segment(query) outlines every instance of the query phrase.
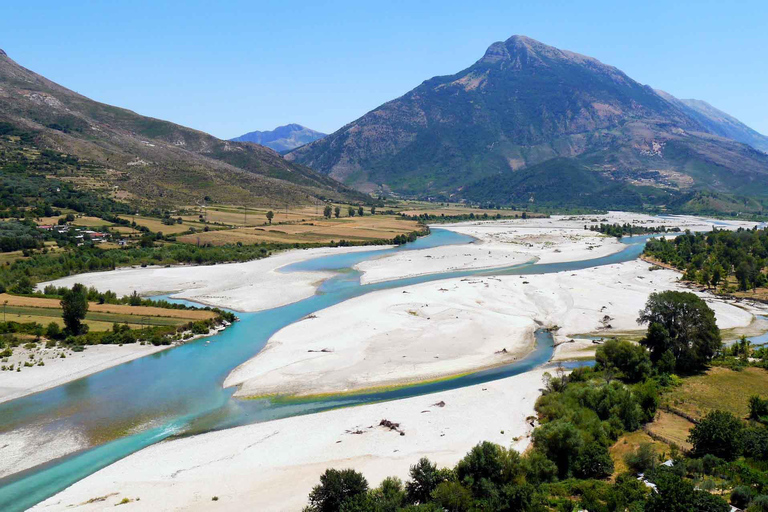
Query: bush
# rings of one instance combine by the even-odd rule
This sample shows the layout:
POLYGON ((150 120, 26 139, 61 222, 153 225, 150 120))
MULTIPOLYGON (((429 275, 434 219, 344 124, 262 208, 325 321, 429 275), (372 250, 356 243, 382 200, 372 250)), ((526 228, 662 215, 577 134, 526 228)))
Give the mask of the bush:
POLYGON ((652 443, 641 443, 638 447, 636 451, 627 454, 624 459, 627 466, 637 473, 645 473, 656 468, 657 462, 657 455, 654 447, 652 443))
POLYGON ((612 340, 608 340, 597 348, 595 357, 597 362, 598 369, 611 368, 615 368, 620 371, 625 378, 631 382, 636 382, 644 380, 652 373, 652 367, 649 352, 645 347, 626 341, 612 340))
POLYGON ((730 503, 737 508, 746 509, 747 507, 754 497, 754 491, 750 487, 746 486, 738 486, 731 491, 730 503))
POLYGON ((748 509, 748 512, 768 512, 768 495, 760 495, 753 499, 748 509))
POLYGON ((749 398, 749 407, 750 413, 749 417, 754 420, 768 422, 768 399, 761 399, 758 395, 754 395, 749 398))
POLYGON ((709 413, 690 431, 689 441, 693 446, 693 452, 698 456, 709 454, 727 460, 734 460, 741 453, 741 435, 743 428, 742 422, 732 414, 728 412, 715 410, 709 413))

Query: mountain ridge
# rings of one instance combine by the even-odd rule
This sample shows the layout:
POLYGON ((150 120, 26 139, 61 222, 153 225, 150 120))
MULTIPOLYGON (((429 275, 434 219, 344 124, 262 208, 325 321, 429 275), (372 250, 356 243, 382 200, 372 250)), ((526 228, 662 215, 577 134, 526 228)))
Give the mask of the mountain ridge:
POLYGON ((692 115, 690 106, 663 97, 652 88, 636 81, 617 68, 578 53, 558 49, 523 36, 513 36, 505 41, 491 44, 481 58, 459 73, 430 78, 405 94, 380 106, 326 137, 288 153, 285 158, 304 164, 366 192, 391 191, 408 196, 474 199, 460 192, 477 181, 514 172, 556 158, 571 158, 608 181, 616 181, 632 187, 653 187, 667 195, 701 187, 723 193, 768 193, 768 157, 750 146, 721 136, 702 117, 692 115))
POLYGON ((204 196, 223 202, 255 202, 259 204, 310 203, 317 198, 362 198, 359 194, 304 166, 287 162, 277 152, 264 146, 220 140, 204 132, 151 117, 142 116, 129 110, 97 102, 64 87, 18 64, 4 53, 0 57, 0 120, 31 134, 35 147, 67 153, 102 166, 104 170, 89 180, 104 188, 119 188, 126 191, 137 201, 187 204, 204 196))
POLYGON ((273 130, 263 131, 253 131, 228 140, 239 142, 250 142, 263 145, 272 149, 278 152, 283 152, 288 151, 312 142, 327 135, 296 123, 290 123, 286 125, 279 126, 273 130))

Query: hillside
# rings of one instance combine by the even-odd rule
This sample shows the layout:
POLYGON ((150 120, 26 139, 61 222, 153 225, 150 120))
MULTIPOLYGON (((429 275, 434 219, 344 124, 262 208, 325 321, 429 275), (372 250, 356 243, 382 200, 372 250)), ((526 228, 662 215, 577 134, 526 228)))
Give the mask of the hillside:
POLYGON ((768 152, 768 137, 751 128, 732 116, 714 107, 705 101, 693 99, 678 99, 663 91, 657 91, 661 96, 677 105, 708 129, 711 133, 747 144, 764 152, 768 152))
POLYGON ((78 171, 65 178, 78 181, 79 185, 107 190, 119 190, 122 198, 154 204, 191 204, 207 195, 212 201, 270 205, 311 203, 315 198, 360 199, 359 195, 330 178, 301 165, 289 163, 273 150, 259 145, 220 140, 206 133, 164 121, 139 115, 131 111, 97 102, 65 88, 19 65, 0 50, 0 121, 18 134, 24 134, 25 145, 21 148, 17 139, 0 137, 5 150, 20 151, 32 160, 39 151, 52 150, 74 156, 83 164, 77 166, 78 171))
POLYGON ((280 152, 291 150, 327 136, 326 134, 313 130, 298 124, 293 123, 287 125, 278 127, 270 131, 254 131, 229 140, 240 142, 250 142, 263 145, 280 152))
MULTIPOLYGON (((653 204, 700 189, 727 194, 768 195, 768 156, 747 145, 722 136, 681 102, 668 100, 649 87, 636 82, 618 69, 589 57, 554 48, 520 35, 493 44, 475 64, 454 75, 431 78, 401 97, 379 107, 327 137, 289 153, 286 157, 365 191, 392 191, 409 196, 462 197, 476 202, 487 195, 501 196, 493 190, 502 183, 514 182, 519 171, 556 158, 570 160, 581 172, 590 171, 606 190, 619 185, 653 204)), ((590 204, 612 203, 592 194, 583 200, 590 204)), ((555 188, 557 194, 568 194, 568 188, 555 188)), ((514 199, 500 197, 506 203, 514 199)))

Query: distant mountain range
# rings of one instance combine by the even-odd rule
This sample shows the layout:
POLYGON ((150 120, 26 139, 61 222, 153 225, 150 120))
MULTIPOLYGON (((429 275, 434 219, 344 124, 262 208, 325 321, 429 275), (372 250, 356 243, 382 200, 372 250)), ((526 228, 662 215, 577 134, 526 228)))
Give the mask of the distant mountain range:
POLYGON ((271 148, 279 152, 291 150, 320 139, 326 136, 326 134, 313 130, 298 124, 293 123, 287 125, 278 127, 271 131, 253 131, 232 139, 232 141, 243 142, 250 142, 263 145, 271 148))
POLYGON ((702 208, 734 204, 754 210, 762 210, 762 201, 746 203, 736 196, 768 197, 768 153, 768 139, 730 116, 696 100, 680 100, 634 81, 620 70, 583 55, 551 47, 524 36, 514 36, 506 41, 492 44, 481 59, 468 68, 453 75, 431 78, 401 97, 384 104, 324 138, 287 153, 286 159, 304 164, 365 192, 390 191, 408 196, 464 199, 494 203, 522 203, 607 207, 634 207, 675 204, 684 209, 691 200, 702 208))
MULTIPOLYGON (((57 84, 19 65, 0 50, 0 124, 5 127, 0 133, 13 130, 24 135, 37 150, 51 150, 76 156, 92 170, 69 178, 90 187, 125 191, 128 197, 136 201, 158 204, 193 204, 207 195, 213 201, 273 205, 291 203, 311 203, 316 198, 330 198, 338 200, 362 200, 363 196, 328 177, 299 164, 289 163, 273 150, 259 145, 221 140, 206 133, 94 101, 57 84)), ((0 144, 16 144, 13 138, 0 136, 0 144)), ((27 152, 31 159, 35 153, 27 152)))

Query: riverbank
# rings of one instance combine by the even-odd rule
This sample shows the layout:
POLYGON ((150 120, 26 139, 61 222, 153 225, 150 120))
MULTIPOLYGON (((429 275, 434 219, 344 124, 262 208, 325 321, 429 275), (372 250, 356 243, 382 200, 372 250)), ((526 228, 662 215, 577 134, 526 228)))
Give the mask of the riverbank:
POLYGON ((527 447, 532 426, 525 419, 534 414, 534 405, 541 386, 543 371, 538 370, 513 377, 459 389, 395 401, 374 404, 267 422, 160 443, 130 456, 90 476, 37 506, 33 510, 103 510, 127 499, 132 501, 126 509, 160 511, 181 510, 301 510, 311 489, 327 467, 352 468, 362 472, 374 487, 386 476, 408 477, 408 468, 424 456, 441 466, 452 466, 482 439, 523 450, 527 447), (399 432, 379 425, 383 419, 399 424, 399 432))
POLYGON ((630 224, 640 232, 644 228, 661 228, 698 231, 710 230, 714 227, 729 229, 755 226, 755 222, 720 221, 689 216, 656 217, 642 214, 622 212, 609 212, 601 215, 559 215, 543 218, 480 221, 441 225, 439 227, 474 237, 477 242, 458 246, 450 246, 397 253, 359 263, 354 268, 362 272, 361 283, 365 284, 421 275, 451 271, 501 268, 535 261, 540 264, 579 261, 607 256, 617 253, 625 247, 615 238, 584 228, 598 224, 630 224))
MULTIPOLYGON (((442 378, 507 363, 524 356, 533 346, 533 332, 538 327, 552 328, 557 344, 571 342, 573 335, 590 333, 607 336, 642 331, 635 320, 651 292, 686 289, 672 270, 651 270, 650 264, 635 260, 623 263, 547 274, 484 276, 450 279, 371 293, 320 311, 277 332, 259 354, 233 371, 225 381, 225 386, 239 386, 235 396, 302 395, 352 392, 384 386, 400 386, 420 381, 442 378)), ((744 328, 753 322, 753 314, 708 294, 696 292, 706 300, 716 313, 718 324, 722 329, 744 328)), ((556 348, 555 359, 579 359, 590 356, 588 352, 569 357, 562 357, 571 347, 567 344, 556 348)))
MULTIPOLYGON (((332 276, 333 272, 321 271, 281 273, 279 269, 288 265, 327 255, 385 249, 389 246, 359 246, 353 247, 321 248, 292 250, 249 262, 214 265, 135 268, 127 268, 104 272, 89 273, 66 277, 52 282, 56 286, 70 286, 77 283, 95 287, 100 291, 112 290, 119 296, 131 294, 135 291, 144 296, 170 294, 173 298, 184 299, 211 306, 249 312, 273 308, 296 302, 313 295, 322 281, 332 276)), ((37 286, 41 288, 50 283, 42 283, 37 286)))

